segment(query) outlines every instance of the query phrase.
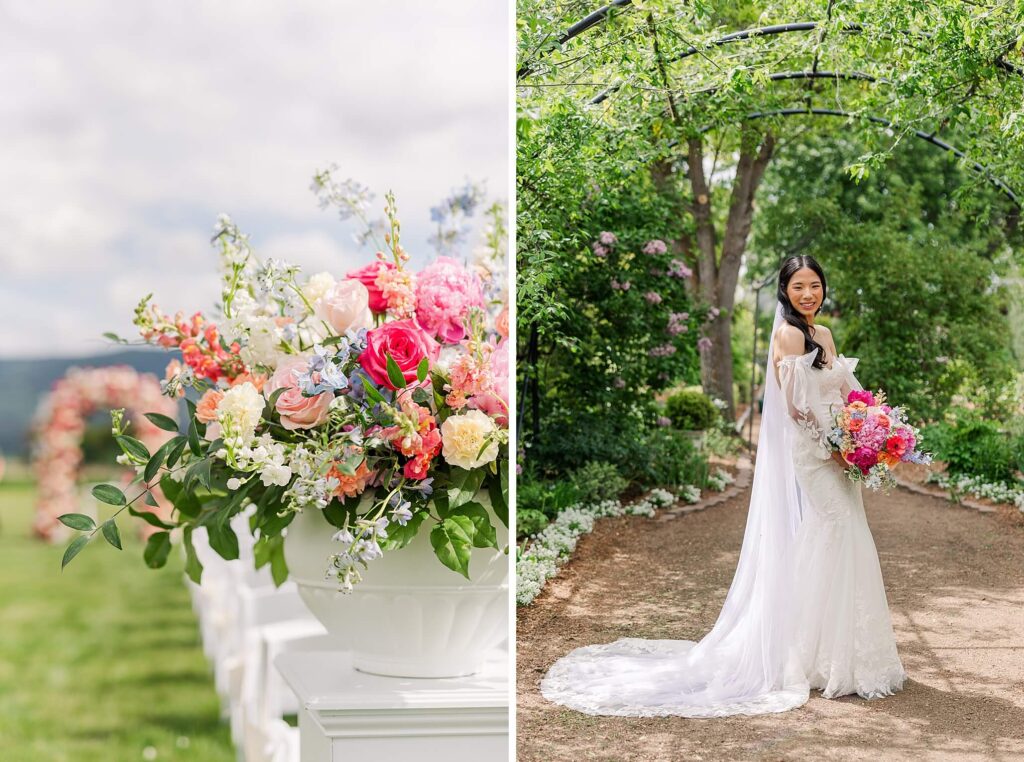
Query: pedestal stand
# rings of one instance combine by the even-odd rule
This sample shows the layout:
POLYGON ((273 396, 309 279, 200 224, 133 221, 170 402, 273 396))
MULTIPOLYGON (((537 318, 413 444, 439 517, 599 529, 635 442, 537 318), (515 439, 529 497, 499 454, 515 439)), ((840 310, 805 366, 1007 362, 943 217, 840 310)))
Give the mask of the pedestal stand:
POLYGON ((369 762, 377 760, 392 762, 501 762, 508 759, 509 709, 508 651, 494 651, 481 673, 463 678, 429 679, 386 677, 362 673, 353 669, 347 652, 330 651, 283 653, 275 664, 298 698, 302 762, 369 762))

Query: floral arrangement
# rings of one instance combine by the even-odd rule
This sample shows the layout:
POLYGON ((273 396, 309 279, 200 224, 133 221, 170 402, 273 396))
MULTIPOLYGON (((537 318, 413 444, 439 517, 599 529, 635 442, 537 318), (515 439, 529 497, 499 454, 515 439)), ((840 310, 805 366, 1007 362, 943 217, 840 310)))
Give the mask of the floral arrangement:
POLYGON ((827 438, 839 451, 850 466, 846 473, 852 481, 861 481, 871 489, 890 488, 896 484, 891 472, 899 462, 931 463, 931 456, 917 449, 920 439, 919 430, 908 423, 903 408, 889 406, 884 391, 873 393, 866 390, 853 390, 848 393, 846 403, 836 415, 834 425, 827 438))
MULTIPOLYGON (((61 520, 78 502, 76 487, 78 471, 82 461, 82 441, 88 418, 98 411, 123 406, 135 411, 151 410, 164 416, 176 415, 177 403, 161 395, 161 387, 156 377, 150 374, 140 374, 129 366, 110 366, 97 368, 70 368, 64 376, 56 381, 37 409, 33 426, 33 464, 38 486, 38 496, 33 528, 35 535, 47 540, 58 540, 67 531, 66 526, 76 529, 95 529, 93 518, 80 514, 61 520)), ((171 436, 156 426, 139 412, 132 412, 133 432, 145 448, 158 448, 171 436)), ((154 498, 146 512, 155 509, 166 516, 170 509, 157 486, 154 490, 154 498)), ((100 530, 116 539, 116 525, 111 525, 100 530)))
MULTIPOLYGON (((417 273, 409 268, 393 193, 387 194, 382 221, 368 220, 370 193, 352 180, 337 181, 334 166, 316 175, 312 186, 323 207, 336 206, 343 220, 357 219, 363 224, 358 240, 376 244, 375 259, 338 277, 330 272, 303 277, 296 265, 257 258, 248 238, 225 214, 218 219, 212 239, 220 258, 222 279, 221 320, 164 313, 146 296, 136 308, 134 321, 144 342, 181 353, 168 367, 162 390, 170 397, 187 399, 187 429, 159 414, 147 418, 174 435, 155 452, 126 434, 122 415, 113 411, 114 432, 147 493, 159 485, 175 507, 171 519, 160 521, 144 552, 147 564, 155 568, 166 562, 173 530, 181 530, 188 574, 198 582, 202 569, 192 545, 191 532, 204 526, 211 545, 224 559, 238 558, 238 542, 228 520, 251 504, 256 566, 268 564, 278 585, 286 578, 282 532, 298 511, 320 511, 339 548, 325 563, 326 575, 346 591, 358 583, 367 564, 427 531, 439 562, 468 578, 471 549, 497 546, 495 520, 508 524, 508 297, 504 279, 505 213, 498 203, 489 208, 485 245, 475 250, 473 265, 442 255, 417 273)), ((464 191, 435 210, 437 246, 451 253, 463 233, 451 224, 472 212, 481 195, 464 191)), ((101 484, 93 494, 120 509, 129 505, 119 488, 101 484)), ((72 558, 91 535, 82 535, 67 550, 72 558)))
POLYGON ((556 575, 559 568, 569 560, 580 537, 591 532, 597 519, 605 517, 629 515, 655 516, 656 509, 666 507, 676 502, 676 497, 669 491, 656 487, 644 498, 634 503, 624 504, 618 500, 607 500, 587 505, 574 505, 560 512, 553 522, 538 533, 518 554, 516 568, 516 596, 518 606, 529 605, 543 588, 548 579, 556 575))

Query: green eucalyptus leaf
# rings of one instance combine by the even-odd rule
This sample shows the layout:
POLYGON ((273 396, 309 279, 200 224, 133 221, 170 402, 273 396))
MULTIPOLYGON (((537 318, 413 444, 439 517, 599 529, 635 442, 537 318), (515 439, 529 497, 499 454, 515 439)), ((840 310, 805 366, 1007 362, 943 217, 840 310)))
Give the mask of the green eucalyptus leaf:
POLYGON ((70 562, 85 546, 89 541, 89 535, 80 535, 70 542, 62 558, 61 567, 62 571, 70 562))
POLYGON ((185 571, 189 578, 196 584, 201 584, 203 568, 202 564, 199 560, 194 547, 192 536, 193 531, 192 527, 186 527, 183 533, 183 542, 186 554, 185 571))
POLYGON ((127 435, 118 434, 114 437, 124 453, 128 455, 135 460, 141 462, 147 462, 151 456, 147 447, 139 440, 127 435))
POLYGON ((125 505, 127 501, 123 492, 118 488, 112 485, 106 484, 99 484, 92 488, 91 494, 99 501, 111 505, 119 507, 125 505))
POLYGON ((101 531, 104 537, 110 545, 120 550, 122 549, 120 535, 115 521, 112 517, 101 525, 101 531))
POLYGON ((59 515, 58 520, 66 526, 79 531, 92 531, 96 526, 94 520, 87 515, 74 513, 59 515))
POLYGON ((145 547, 143 556, 146 564, 149 568, 160 568, 165 565, 171 548, 170 534, 166 531, 161 531, 150 536, 145 547))
POLYGON ((168 432, 177 433, 179 429, 177 421, 166 415, 158 413, 144 413, 145 417, 152 423, 159 428, 168 432))

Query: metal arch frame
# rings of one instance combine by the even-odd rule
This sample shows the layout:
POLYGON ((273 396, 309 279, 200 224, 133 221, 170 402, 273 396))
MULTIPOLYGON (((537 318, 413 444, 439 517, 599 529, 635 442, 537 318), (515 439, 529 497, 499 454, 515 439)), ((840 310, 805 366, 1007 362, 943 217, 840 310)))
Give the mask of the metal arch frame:
MULTIPOLYGON (((743 30, 728 34, 709 43, 707 47, 716 47, 737 41, 789 33, 812 31, 820 27, 820 22, 808 21, 771 25, 743 30)), ((596 10, 568 28, 558 39, 558 44, 561 45, 604 21, 613 9, 626 7, 632 5, 632 0, 614 0, 613 2, 596 10)), ((1024 76, 1024 69, 1009 62, 1001 56, 993 62, 997 67, 1020 76, 1024 76)), ((701 49, 691 45, 687 50, 667 62, 673 63, 699 53, 701 49)), ((863 24, 851 23, 843 26, 842 31, 851 34, 859 34, 864 32, 863 24)), ((530 63, 525 63, 517 70, 517 81, 534 72, 530 63)), ((618 84, 598 95, 592 103, 600 103, 619 88, 618 84)), ((908 31, 904 34, 918 34, 926 38, 930 36, 926 33, 914 33, 908 31)))
MULTIPOLYGON (((752 112, 739 121, 749 121, 776 116, 783 117, 801 115, 827 116, 866 120, 893 129, 901 129, 889 120, 874 115, 860 114, 834 109, 808 107, 779 109, 760 112, 752 112)), ((1018 196, 1007 183, 978 162, 971 159, 961 150, 938 138, 934 134, 914 129, 913 134, 917 137, 968 162, 973 170, 983 175, 1006 196, 1018 209, 1022 208, 1018 196)), ((886 83, 890 81, 861 72, 809 71, 787 71, 770 75, 769 80, 774 81, 813 79, 839 79, 865 81, 875 83, 886 83)), ((708 125, 700 129, 701 135, 713 129, 718 125, 708 125)), ((672 142, 670 147, 678 143, 672 142)))
MULTIPOLYGON (((797 108, 779 109, 760 112, 752 112, 739 121, 751 121, 779 116, 783 117, 803 115, 824 116, 866 120, 893 129, 900 127, 889 120, 874 115, 860 114, 834 109, 812 108, 797 108)), ((916 137, 966 161, 973 170, 984 176, 1006 196, 1019 209, 1023 208, 1017 195, 1001 178, 994 175, 980 163, 971 159, 961 150, 937 138, 933 135, 916 129, 912 131, 916 137)), ((702 134, 714 129, 717 125, 708 125, 699 130, 702 134)))

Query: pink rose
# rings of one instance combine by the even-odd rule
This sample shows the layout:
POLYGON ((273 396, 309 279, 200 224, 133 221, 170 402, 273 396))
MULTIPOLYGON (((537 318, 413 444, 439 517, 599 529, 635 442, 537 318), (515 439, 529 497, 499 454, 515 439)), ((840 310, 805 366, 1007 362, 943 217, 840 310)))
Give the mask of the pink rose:
POLYGON ((317 315, 323 319, 340 335, 349 330, 357 331, 358 329, 371 327, 373 319, 369 305, 369 291, 361 281, 356 279, 340 280, 321 298, 317 307, 317 315))
POLYGON ((468 270, 455 260, 448 257, 438 257, 438 259, 421 272, 416 279, 416 316, 422 326, 433 336, 445 343, 456 343, 467 336, 465 321, 471 307, 483 308, 485 304, 482 286, 478 276, 468 270))
POLYGON ((847 402, 850 403, 857 401, 861 401, 868 407, 875 405, 875 400, 873 395, 870 391, 864 390, 851 390, 847 398, 847 402))
POLYGON ((302 358, 293 358, 281 362, 272 376, 264 385, 263 392, 268 399, 280 388, 287 389, 278 398, 275 407, 279 414, 282 426, 286 429, 291 430, 312 428, 326 421, 329 415, 329 408, 334 396, 331 392, 326 392, 310 397, 303 396, 298 383, 297 376, 308 371, 308 361, 302 358))
POLYGON ((490 357, 490 371, 493 381, 493 390, 482 394, 472 396, 468 402, 468 407, 479 409, 494 418, 497 424, 504 426, 508 426, 509 370, 509 349, 507 340, 502 340, 495 348, 490 357))
POLYGON ((387 356, 390 355, 396 363, 407 383, 416 382, 418 364, 426 357, 432 363, 436 360, 440 351, 440 345, 412 319, 390 321, 368 332, 366 349, 359 355, 359 362, 373 381, 377 384, 392 389, 397 388, 391 383, 387 373, 387 356))
POLYGON ((359 281, 366 287, 369 295, 369 309, 375 313, 384 313, 387 308, 387 302, 376 282, 378 275, 384 270, 396 270, 396 264, 389 262, 375 261, 361 268, 346 273, 346 278, 359 281))

